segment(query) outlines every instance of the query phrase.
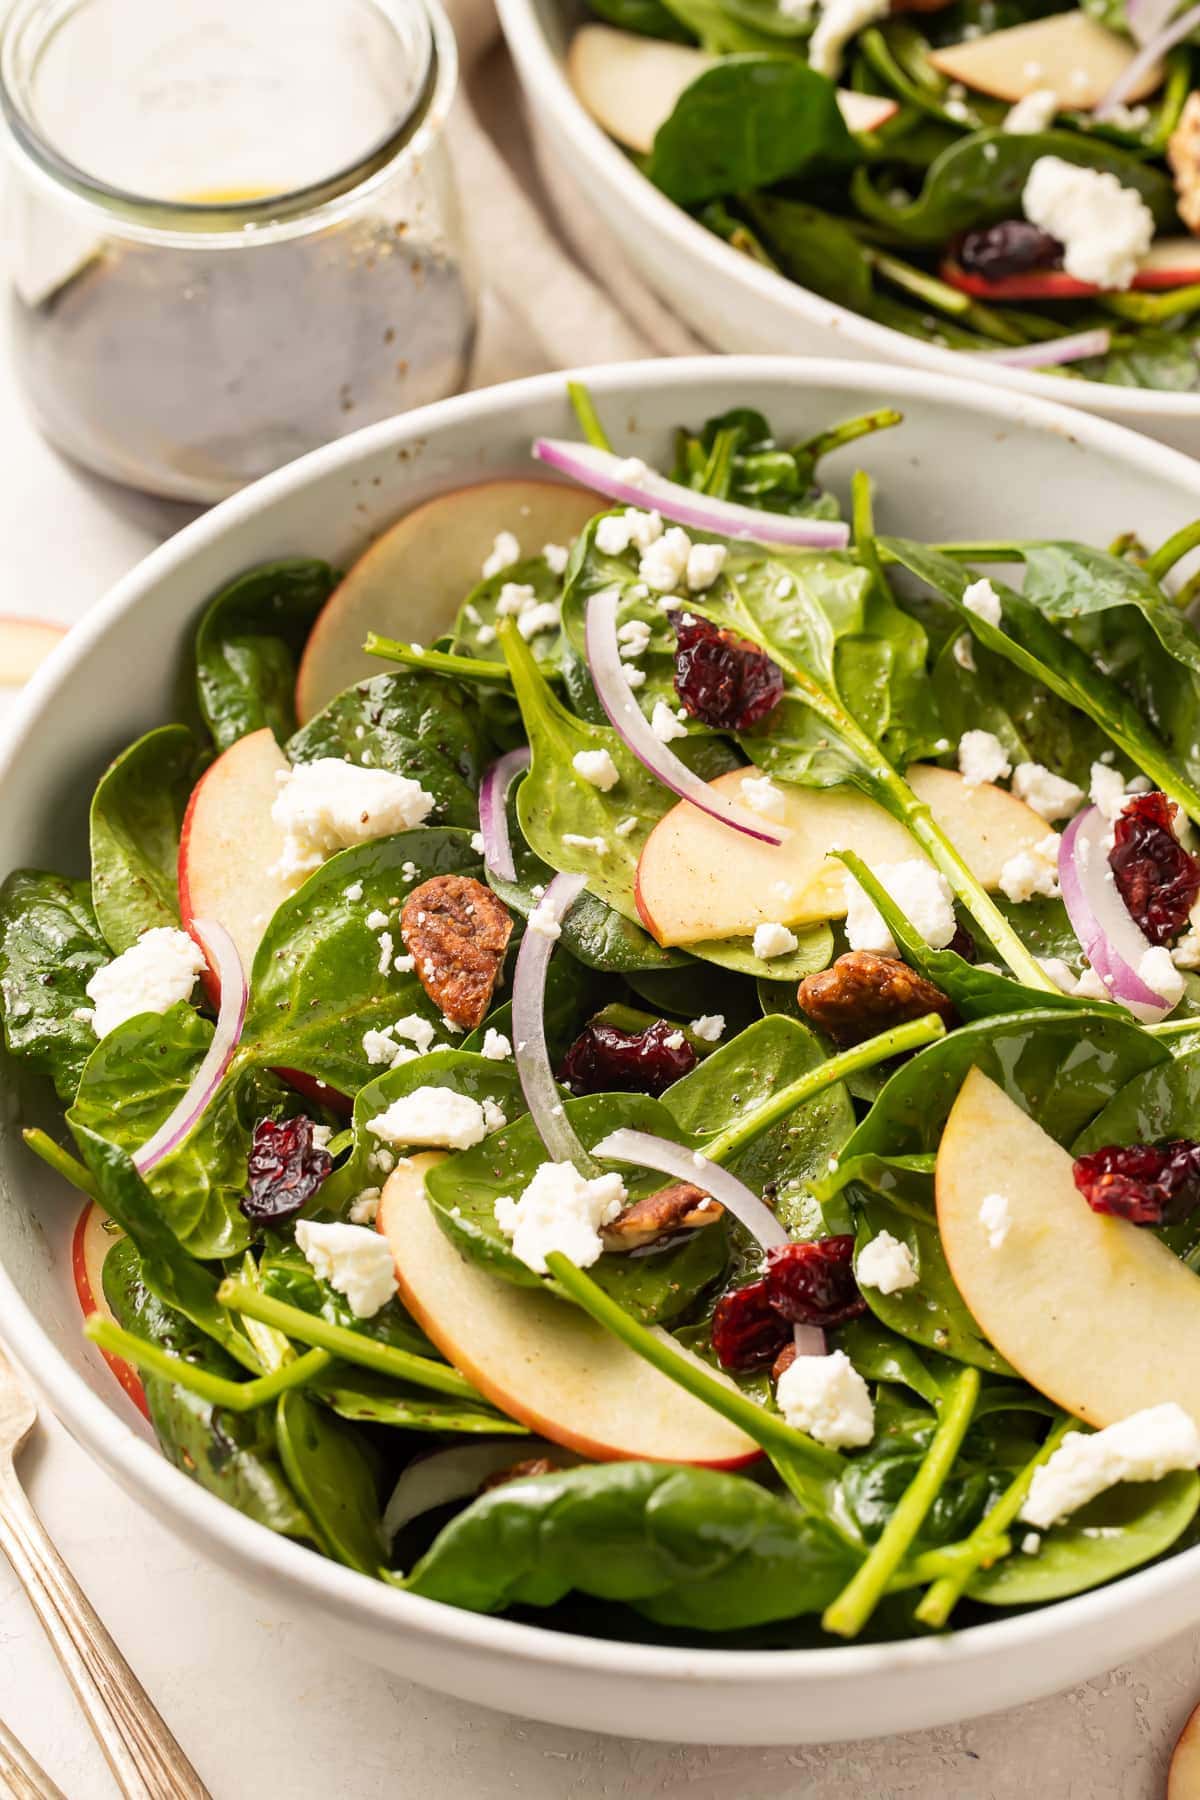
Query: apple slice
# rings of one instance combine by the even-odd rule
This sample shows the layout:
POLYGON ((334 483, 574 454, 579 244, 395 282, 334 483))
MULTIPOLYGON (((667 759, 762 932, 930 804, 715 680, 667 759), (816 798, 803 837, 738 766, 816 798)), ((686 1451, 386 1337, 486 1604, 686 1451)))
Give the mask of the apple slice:
POLYGON ((304 725, 338 693, 356 681, 383 672, 387 666, 361 650, 368 631, 428 643, 445 631, 463 600, 481 578, 481 568, 500 532, 512 532, 525 556, 537 554, 545 543, 569 544, 606 503, 576 487, 525 478, 497 480, 445 493, 423 504, 390 528, 355 564, 324 605, 310 635, 300 665, 296 689, 296 713, 304 725))
POLYGON ((964 1083, 944 1129, 936 1160, 936 1203, 939 1229, 953 1280, 981 1330, 1027 1381, 1070 1413, 1099 1428, 1162 1402, 1174 1401, 1200 1421, 1200 1279, 1149 1231, 1092 1211, 1073 1183, 1073 1159, 988 1077, 974 1068, 964 1083), (1007 1200, 1010 1224, 997 1246, 979 1216, 983 1199, 998 1192, 1007 1200))
POLYGON ((1200 1800, 1200 1706, 1197 1706, 1189 1716, 1174 1748, 1167 1778, 1165 1800, 1200 1800))
MULTIPOLYGON (((1070 10, 929 52, 929 61, 941 74, 975 91, 1013 103, 1038 90, 1053 90, 1062 107, 1077 110, 1094 109, 1139 52, 1136 45, 1079 10, 1070 10)), ((1144 99, 1162 86, 1163 64, 1155 62, 1123 97, 1129 104, 1144 99)))
POLYGON ((428 1151, 400 1164, 384 1186, 376 1223, 394 1252, 401 1299, 431 1341, 489 1401, 539 1434, 594 1461, 645 1458, 723 1468, 741 1467, 761 1454, 750 1438, 676 1385, 572 1305, 552 1296, 506 1283, 464 1259, 440 1229, 427 1202, 423 1180, 427 1169, 442 1159, 441 1153, 428 1151))
POLYGON ((25 683, 66 634, 66 627, 46 621, 22 617, 0 616, 0 687, 19 687, 25 683))
MULTIPOLYGON (((1096 295, 1104 290, 1071 276, 1062 269, 1036 269, 992 279, 965 270, 952 258, 946 258, 939 270, 942 279, 962 292, 992 300, 1069 299, 1096 295)), ((1200 239, 1189 237, 1158 240, 1139 264, 1131 285, 1136 290, 1162 291, 1200 283, 1200 239)))
MULTIPOLYGON (((96 1202, 89 1201, 80 1214, 73 1236, 71 1254, 72 1272, 77 1295, 85 1318, 95 1314, 118 1324, 104 1295, 102 1276, 104 1259, 122 1234, 110 1229, 109 1217, 96 1202)), ((136 1371, 127 1361, 103 1351, 104 1359, 120 1385, 141 1413, 150 1419, 143 1386, 136 1371)))
MULTIPOLYGON (((697 48, 650 38, 590 22, 576 32, 566 56, 566 71, 571 87, 586 110, 617 142, 643 155, 651 151, 657 132, 671 114, 684 90, 721 60, 697 48)), ((838 103, 847 129, 858 134, 874 131, 899 112, 899 104, 890 98, 838 90, 838 103)))
MULTIPOLYGON (((778 847, 739 837, 734 845, 727 827, 687 802, 680 802, 654 828, 642 849, 634 890, 638 911, 649 932, 664 946, 746 935, 761 923, 806 924, 845 916, 844 870, 826 854, 836 846, 851 848, 872 868, 921 855, 907 831, 877 804, 848 786, 816 789, 778 783, 786 802, 779 820, 791 834, 778 847)), ((997 889, 1002 866, 1013 856, 1043 842, 1050 827, 1011 793, 989 784, 969 787, 957 772, 917 763, 908 770, 909 783, 986 888, 997 889)), ((710 785, 739 799, 745 769, 724 774, 710 785)))
MULTIPOLYGON (((291 767, 268 727, 239 739, 210 766, 192 791, 181 828, 178 868, 180 910, 184 928, 190 931, 194 918, 211 918, 225 926, 237 948, 248 980, 256 949, 274 913, 294 888, 271 870, 282 854, 284 833, 271 817, 271 808, 278 790, 277 776, 291 767)), ((203 979, 212 998, 219 1001, 219 989, 210 971, 203 979)))

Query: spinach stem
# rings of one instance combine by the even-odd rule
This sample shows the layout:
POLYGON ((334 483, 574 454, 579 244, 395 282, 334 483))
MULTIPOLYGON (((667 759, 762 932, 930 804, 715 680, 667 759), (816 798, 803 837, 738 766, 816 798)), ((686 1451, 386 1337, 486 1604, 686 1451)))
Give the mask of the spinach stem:
POLYGON ((456 679, 503 686, 511 685, 507 664, 418 647, 370 631, 363 646, 365 652, 382 659, 450 676, 456 679))
POLYGON ((22 1134, 28 1148, 68 1182, 94 1201, 99 1199, 97 1185, 86 1166, 61 1147, 43 1131, 43 1129, 25 1129, 22 1134))
POLYGON ((877 431, 891 428, 903 423, 904 414, 893 408, 880 408, 817 434, 797 447, 797 454, 809 455, 815 464, 834 451, 877 431))
POLYGON ((1200 519, 1183 527, 1171 536, 1155 551, 1148 557, 1144 565, 1146 573, 1157 582, 1161 582, 1164 576, 1186 555, 1200 544, 1200 519))
POLYGON ((636 1321, 562 1252, 549 1252, 546 1258, 548 1271, 570 1298, 594 1319, 664 1375, 737 1426, 766 1451, 780 1451, 803 1468, 836 1477, 843 1467, 843 1458, 789 1425, 781 1416, 763 1408, 689 1358, 680 1355, 665 1336, 659 1337, 636 1321))
POLYGON ((1178 1019, 1170 1019, 1156 1023, 1144 1025, 1142 1029, 1149 1034, 1158 1037, 1169 1037, 1194 1033, 1200 1033, 1200 1017, 1192 1016, 1178 1019))
POLYGON ((580 427, 588 443, 601 450, 611 453, 612 445, 600 420, 589 390, 582 382, 568 381, 566 385, 569 399, 574 410, 580 427))
POLYGON ((95 1313, 85 1321, 85 1334, 99 1348, 130 1363, 147 1374, 158 1377, 194 1393, 214 1406, 236 1412, 247 1412, 275 1399, 281 1393, 307 1384, 328 1368, 334 1359, 319 1348, 266 1374, 241 1382, 214 1374, 141 1338, 95 1313))
POLYGON ((226 1279, 217 1292, 220 1305, 274 1327, 289 1337, 313 1345, 345 1360, 413 1384, 486 1405, 482 1395, 455 1370, 449 1366, 381 1342, 325 1320, 258 1291, 242 1282, 226 1279))
POLYGON ((851 483, 851 518, 853 542, 858 555, 875 580, 888 592, 882 566, 876 549, 873 510, 872 483, 866 470, 855 470, 851 483))
POLYGON ((1014 1522, 1024 1500, 1036 1468, 1046 1461, 1076 1423, 1072 1418, 1064 1418, 1054 1426, 1035 1457, 1024 1467, 960 1547, 967 1553, 961 1567, 952 1573, 945 1574, 932 1585, 916 1609, 915 1618, 924 1625, 938 1629, 944 1627, 954 1607, 980 1566, 988 1566, 1006 1553, 998 1548, 1009 1526, 1014 1522))
POLYGON ((948 1386, 935 1433, 920 1468, 900 1499, 881 1536, 846 1587, 823 1614, 823 1628, 838 1636, 853 1637, 861 1631, 882 1597, 948 1477, 974 1412, 982 1382, 978 1369, 964 1366, 948 1386))
POLYGON ((741 434, 740 428, 730 427, 717 432, 710 455, 701 475, 700 491, 710 496, 722 499, 727 499, 732 479, 733 459, 741 434))
POLYGON ((978 1546, 970 1538, 924 1551, 902 1565, 889 1583, 888 1592, 904 1591, 947 1577, 956 1576, 960 1569, 966 1568, 965 1581, 981 1561, 994 1562, 1012 1550, 1012 1540, 1005 1532, 986 1537, 981 1537, 978 1546))
POLYGON ((928 547, 935 552, 953 559, 974 562, 1005 563, 1021 563, 1024 559, 1023 550, 1011 542, 995 541, 961 541, 935 544, 928 547))
POLYGON ((934 1014, 889 1029, 824 1061, 769 1097, 704 1146, 702 1152, 710 1161, 719 1163, 771 1125, 803 1103, 849 1076, 889 1059, 929 1044, 946 1036, 946 1025, 934 1014))

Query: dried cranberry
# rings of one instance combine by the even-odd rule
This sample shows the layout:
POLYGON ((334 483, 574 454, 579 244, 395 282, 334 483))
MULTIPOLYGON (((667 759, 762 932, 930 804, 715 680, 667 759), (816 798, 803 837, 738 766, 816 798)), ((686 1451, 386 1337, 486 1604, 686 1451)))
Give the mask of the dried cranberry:
POLYGON ((302 1115, 280 1121, 265 1118, 256 1124, 248 1160, 249 1193, 239 1202, 241 1213, 255 1225, 274 1225, 291 1219, 318 1190, 332 1169, 332 1159, 328 1151, 313 1144, 314 1123, 302 1115))
POLYGON ((1200 1143, 1182 1138, 1159 1145, 1108 1146, 1075 1160, 1073 1172, 1076 1185, 1094 1212, 1118 1216, 1136 1225, 1155 1226, 1183 1219, 1200 1204, 1200 1143))
POLYGON ((723 1295, 714 1308, 711 1333, 712 1346, 722 1367, 734 1370, 749 1370, 773 1364, 792 1335, 790 1327, 770 1303, 767 1278, 761 1278, 723 1295))
POLYGON ((955 251, 956 260, 964 272, 978 275, 989 281, 1038 269, 1053 269, 1061 264, 1064 248, 1061 242, 1031 223, 1020 219, 1013 219, 964 234, 955 251))
POLYGON ((852 1264, 855 1239, 848 1234, 810 1243, 790 1243, 769 1252, 765 1279, 771 1305, 786 1322, 826 1327, 842 1324, 864 1313, 867 1308, 855 1281, 852 1264))
POLYGON ((1183 931, 1200 889, 1200 864, 1181 847, 1173 828, 1174 807, 1162 792, 1135 795, 1127 804, 1114 826, 1114 843, 1108 859, 1118 892, 1135 921, 1152 944, 1161 947, 1183 931))
POLYGON ((557 1072, 557 1079, 578 1095, 606 1092, 640 1092, 656 1097, 697 1065, 698 1057, 678 1027, 661 1020, 638 1032, 628 1031, 598 1019, 590 1022, 567 1050, 557 1072))
POLYGON ((761 720, 777 706, 783 691, 783 675, 777 664, 755 644, 688 612, 673 612, 668 615, 677 636, 674 686, 687 714, 717 729, 744 731, 761 720))
POLYGON ((961 923, 957 923, 954 935, 947 947, 965 961, 974 963, 978 953, 976 941, 973 936, 961 923))

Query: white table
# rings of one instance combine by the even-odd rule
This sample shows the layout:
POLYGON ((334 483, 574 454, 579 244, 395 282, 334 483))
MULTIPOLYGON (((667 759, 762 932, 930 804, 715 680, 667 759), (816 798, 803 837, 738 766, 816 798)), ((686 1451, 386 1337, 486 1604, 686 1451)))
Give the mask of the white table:
MULTIPOLYGON (((228 1575, 203 1562, 115 1488, 51 1419, 23 1462, 33 1499, 55 1539, 218 1800, 412 1800, 431 1793, 443 1800, 593 1800, 874 1800, 1158 1800, 1170 1745, 1200 1690, 1200 1637, 1184 1640, 1068 1694, 1003 1715, 933 1732, 827 1748, 753 1750, 656 1745, 593 1736, 507 1718, 442 1699, 332 1650, 314 1634, 272 1617, 228 1575)), ((65 464, 38 439, 19 408, 0 344, 0 442, 5 448, 0 495, 4 582, 0 610, 72 622, 124 571, 187 516, 184 510, 110 488, 65 464)), ((0 1562, 0 1714, 73 1800, 112 1800, 115 1789, 56 1662, 7 1566, 0 1562)))

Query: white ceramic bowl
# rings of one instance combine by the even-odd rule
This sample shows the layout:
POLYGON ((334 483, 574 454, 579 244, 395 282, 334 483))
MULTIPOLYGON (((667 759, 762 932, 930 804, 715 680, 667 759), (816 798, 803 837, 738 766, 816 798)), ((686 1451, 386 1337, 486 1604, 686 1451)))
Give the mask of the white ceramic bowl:
MULTIPOLYGON (((1114 1664, 1192 1623, 1200 1603, 1200 1548, 1102 1591, 946 1638, 777 1653, 620 1645, 473 1615, 392 1590, 273 1535, 203 1491, 165 1461, 82 1333, 67 1251, 78 1198, 23 1149, 18 1126, 29 1121, 10 1065, 0 1115, 0 1327, 71 1431, 135 1498, 287 1610, 380 1664, 462 1698, 568 1725, 674 1740, 769 1743, 833 1740, 928 1726, 1040 1696, 1114 1664)), ((88 797, 105 761, 138 733, 179 715, 178 683, 192 626, 207 596, 250 564, 303 552, 345 562, 389 521, 432 493, 492 475, 526 471, 531 437, 573 433, 563 376, 546 376, 446 402, 359 433, 258 482, 152 554, 85 618, 32 682, 0 764, 0 874, 21 863, 84 872, 88 797)), ((1103 542, 1128 527, 1153 544, 1200 511, 1200 465, 1111 425, 1030 399, 914 371, 784 358, 727 358, 624 366, 586 374, 621 447, 662 457, 673 427, 742 404, 764 410, 782 433, 798 435, 887 402, 905 409, 907 423, 834 459, 825 474, 844 486, 858 460, 877 478, 881 526, 931 538, 1066 534, 1103 542)))
POLYGON ((1172 393, 1110 386, 1000 367, 974 355, 935 347, 857 314, 768 269, 724 243, 656 189, 586 112, 566 79, 563 59, 574 21, 583 15, 577 0, 495 0, 505 34, 522 81, 540 157, 553 159, 603 220, 643 279, 704 342, 730 353, 776 353, 858 358, 920 368, 934 375, 969 376, 989 385, 1066 404, 1126 425, 1193 454, 1200 454, 1200 393, 1172 393))

